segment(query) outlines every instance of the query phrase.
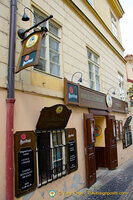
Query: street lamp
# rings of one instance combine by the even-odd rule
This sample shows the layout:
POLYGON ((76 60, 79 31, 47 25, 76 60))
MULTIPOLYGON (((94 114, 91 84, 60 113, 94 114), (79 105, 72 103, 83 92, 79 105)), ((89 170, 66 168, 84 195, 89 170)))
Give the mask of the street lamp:
POLYGON ((82 82, 82 72, 75 72, 72 76, 71 81, 73 81, 73 76, 74 78, 75 74, 79 73, 81 76, 78 81, 78 82, 82 82))
MULTIPOLYGON (((21 29, 18 30, 18 35, 21 39, 25 39, 27 36, 27 32, 28 32, 33 29, 40 25, 41 24, 54 17, 52 16, 54 15, 52 15, 48 16, 48 17, 43 19, 43 20, 38 23, 37 24, 37 20, 36 17, 35 17, 36 21, 35 25, 34 25, 28 29, 27 30, 21 29)), ((23 22, 24 21, 28 21, 30 19, 26 13, 25 10, 26 9, 30 10, 34 16, 36 15, 32 12, 32 10, 27 7, 24 8, 24 13, 22 17, 23 22)), ((46 32, 49 30, 45 27, 40 28, 46 32)))
POLYGON ((112 87, 108 89, 107 94, 109 94, 110 90, 112 90, 113 88, 112 94, 115 95, 116 94, 116 90, 115 87, 112 87))
POLYGON ((21 19, 23 20, 21 21, 29 21, 30 18, 28 16, 25 11, 25 9, 28 9, 34 16, 36 22, 34 23, 37 24, 37 19, 34 13, 30 8, 26 7, 24 7, 24 11, 23 15, 21 19))

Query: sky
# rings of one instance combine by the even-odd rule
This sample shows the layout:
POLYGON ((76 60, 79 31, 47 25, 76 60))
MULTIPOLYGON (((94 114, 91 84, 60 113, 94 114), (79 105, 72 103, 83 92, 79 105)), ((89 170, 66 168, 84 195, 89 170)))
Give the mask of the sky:
POLYGON ((125 13, 122 18, 123 19, 120 19, 121 34, 122 38, 122 44, 125 50, 124 55, 126 56, 128 54, 133 54, 133 0, 119 0, 119 1, 121 4, 123 8, 125 13))

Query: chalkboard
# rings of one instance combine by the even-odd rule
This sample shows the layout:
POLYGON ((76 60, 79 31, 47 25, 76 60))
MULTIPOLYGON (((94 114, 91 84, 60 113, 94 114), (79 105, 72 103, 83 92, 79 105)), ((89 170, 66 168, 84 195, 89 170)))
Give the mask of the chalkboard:
POLYGON ((77 170, 78 166, 77 151, 77 146, 76 133, 76 129, 74 128, 67 128, 66 130, 65 128, 66 136, 66 140, 68 149, 67 153, 68 151, 67 156, 67 163, 68 173, 70 173, 76 170, 77 170))
POLYGON ((18 177, 19 185, 19 189, 23 191, 28 189, 32 187, 34 183, 34 154, 32 148, 28 147, 29 148, 25 148, 21 149, 19 153, 18 154, 18 177))
POLYGON ((77 164, 77 157, 76 152, 75 141, 74 140, 70 140, 68 143, 68 155, 69 169, 71 170, 76 168, 77 164))
POLYGON ((37 186, 36 171, 36 137, 34 132, 32 131, 19 131, 21 132, 16 132, 14 135, 14 148, 15 166, 15 196, 18 197, 19 197, 28 193, 29 192, 33 191, 36 187, 37 186))

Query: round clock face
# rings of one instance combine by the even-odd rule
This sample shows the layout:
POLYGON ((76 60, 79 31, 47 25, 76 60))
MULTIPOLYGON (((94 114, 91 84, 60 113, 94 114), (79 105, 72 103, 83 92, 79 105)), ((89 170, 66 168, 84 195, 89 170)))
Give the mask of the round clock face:
POLYGON ((106 102, 108 107, 111 108, 112 106, 112 97, 108 94, 106 97, 106 102))
POLYGON ((28 39, 26 43, 26 47, 29 48, 35 45, 38 39, 38 35, 36 34, 33 35, 28 39))

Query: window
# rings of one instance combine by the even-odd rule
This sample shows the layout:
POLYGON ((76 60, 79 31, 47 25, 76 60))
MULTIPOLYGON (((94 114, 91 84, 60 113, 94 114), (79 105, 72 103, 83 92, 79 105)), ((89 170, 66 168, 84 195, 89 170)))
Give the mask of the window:
POLYGON ((115 17, 111 14, 112 30, 113 34, 117 39, 118 35, 117 30, 117 26, 115 17))
POLYGON ((124 133, 123 144, 123 148, 127 148, 128 146, 132 145, 132 136, 131 127, 129 126, 124 128, 124 133))
POLYGON ((90 5, 93 6, 93 0, 87 0, 90 5))
POLYGON ((40 133, 39 131, 37 134, 37 151, 38 165, 37 163, 38 169, 38 186, 41 186, 58 178, 61 177, 67 173, 67 168, 66 149, 66 143, 65 130, 55 130, 51 131, 43 131, 40 133))
POLYGON ((89 49, 87 50, 88 60, 89 76, 89 82, 90 88, 95 90, 100 91, 100 75, 99 62, 98 64, 99 57, 91 51, 89 49))
POLYGON ((123 77, 119 72, 118 74, 119 88, 120 95, 120 99, 125 100, 124 91, 124 86, 123 77))
MULTIPOLYGON (((46 35, 43 39, 42 44, 40 55, 40 60, 38 66, 34 67, 35 70, 38 70, 55 76, 60 77, 62 73, 61 72, 61 27, 52 20, 48 20, 48 21, 40 25, 40 27, 47 27, 49 31, 48 31, 46 35)), ((38 22, 47 17, 47 16, 42 14, 35 10, 35 14, 37 21, 38 22)))
POLYGON ((133 107, 133 96, 130 96, 130 99, 131 107, 133 107))

